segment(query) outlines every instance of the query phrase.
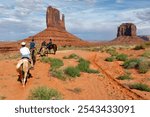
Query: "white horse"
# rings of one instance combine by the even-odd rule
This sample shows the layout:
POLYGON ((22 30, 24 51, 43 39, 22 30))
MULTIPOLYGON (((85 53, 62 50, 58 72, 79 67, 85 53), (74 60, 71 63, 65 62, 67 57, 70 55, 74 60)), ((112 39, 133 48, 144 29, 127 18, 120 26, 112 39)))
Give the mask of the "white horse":
POLYGON ((28 77, 30 64, 28 59, 25 58, 20 60, 19 61, 16 67, 17 71, 18 72, 20 76, 19 75, 19 80, 20 80, 24 88, 28 77))

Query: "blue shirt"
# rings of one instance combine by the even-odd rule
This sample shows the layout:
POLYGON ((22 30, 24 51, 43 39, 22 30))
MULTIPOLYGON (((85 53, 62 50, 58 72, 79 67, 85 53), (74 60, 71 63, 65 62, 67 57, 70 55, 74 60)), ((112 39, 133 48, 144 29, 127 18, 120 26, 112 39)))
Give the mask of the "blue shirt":
POLYGON ((30 49, 36 48, 35 47, 35 42, 30 42, 30 49))

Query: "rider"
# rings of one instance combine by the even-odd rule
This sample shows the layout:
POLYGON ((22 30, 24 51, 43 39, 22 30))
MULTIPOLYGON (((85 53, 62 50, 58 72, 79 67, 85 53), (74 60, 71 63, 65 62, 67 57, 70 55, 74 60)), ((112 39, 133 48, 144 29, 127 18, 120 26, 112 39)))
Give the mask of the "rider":
POLYGON ((41 49, 40 47, 39 54, 44 46, 45 48, 46 46, 46 41, 44 40, 41 44, 41 49))
POLYGON ((47 48, 50 49, 52 45, 52 40, 51 38, 48 44, 47 43, 47 48))
POLYGON ((22 59, 27 58, 31 63, 31 67, 33 67, 33 63, 30 56, 30 52, 28 48, 27 49, 26 44, 27 43, 23 42, 21 44, 22 47, 20 48, 21 58, 22 59))
POLYGON ((30 43, 30 51, 36 48, 35 47, 34 37, 30 43))
POLYGON ((22 41, 20 51, 21 55, 21 59, 18 63, 16 67, 18 72, 19 72, 19 75, 21 71, 19 71, 19 69, 22 63, 22 59, 26 58, 27 59, 28 59, 30 63, 31 61, 31 68, 33 68, 33 63, 30 56, 30 52, 28 48, 27 49, 26 44, 27 43, 23 42, 22 41))

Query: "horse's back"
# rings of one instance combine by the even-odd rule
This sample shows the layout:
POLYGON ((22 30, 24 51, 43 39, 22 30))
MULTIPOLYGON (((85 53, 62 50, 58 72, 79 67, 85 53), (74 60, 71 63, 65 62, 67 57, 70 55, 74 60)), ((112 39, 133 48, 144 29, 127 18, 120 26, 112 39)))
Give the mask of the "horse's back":
POLYGON ((16 69, 21 69, 21 66, 23 66, 23 70, 25 70, 25 72, 28 68, 29 64, 28 59, 21 59, 20 61, 19 59, 18 65, 17 63, 16 69))

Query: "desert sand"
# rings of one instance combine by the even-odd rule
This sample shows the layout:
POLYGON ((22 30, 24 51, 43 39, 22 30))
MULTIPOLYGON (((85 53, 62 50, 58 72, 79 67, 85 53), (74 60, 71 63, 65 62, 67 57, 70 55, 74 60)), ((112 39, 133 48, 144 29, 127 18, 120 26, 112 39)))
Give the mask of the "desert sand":
MULTIPOLYGON (((124 68, 121 66, 122 62, 120 61, 109 62, 105 61, 105 58, 111 56, 105 52, 95 52, 84 50, 60 50, 62 51, 57 51, 56 55, 50 54, 49 53, 48 57, 53 58, 58 58, 64 61, 64 67, 70 66, 74 66, 78 63, 73 59, 63 59, 64 56, 67 56, 73 53, 91 62, 90 67, 99 71, 100 73, 96 74, 90 73, 86 73, 82 72, 80 77, 77 77, 71 80, 62 81, 57 78, 52 76, 49 72, 50 64, 46 63, 41 63, 39 54, 37 57, 37 61, 35 65, 33 70, 31 70, 32 78, 28 79, 26 87, 22 87, 22 85, 18 80, 17 82, 18 76, 15 67, 19 59, 19 51, 9 52, 0 54, 0 91, 0 98, 8 100, 23 100, 28 99, 29 94, 31 89, 40 86, 47 86, 55 89, 59 91, 63 96, 63 100, 133 100, 146 99, 150 99, 150 93, 145 91, 141 91, 130 88, 126 85, 134 82, 145 83, 150 86, 150 71, 145 74, 140 74, 134 69, 130 69, 131 74, 134 79, 132 80, 118 80, 117 77, 124 74, 125 72, 124 68), (75 87, 81 90, 79 93, 74 92, 75 87)), ((119 53, 125 53, 132 57, 137 57, 146 50, 129 50, 123 49, 125 50, 118 50, 119 53)))

